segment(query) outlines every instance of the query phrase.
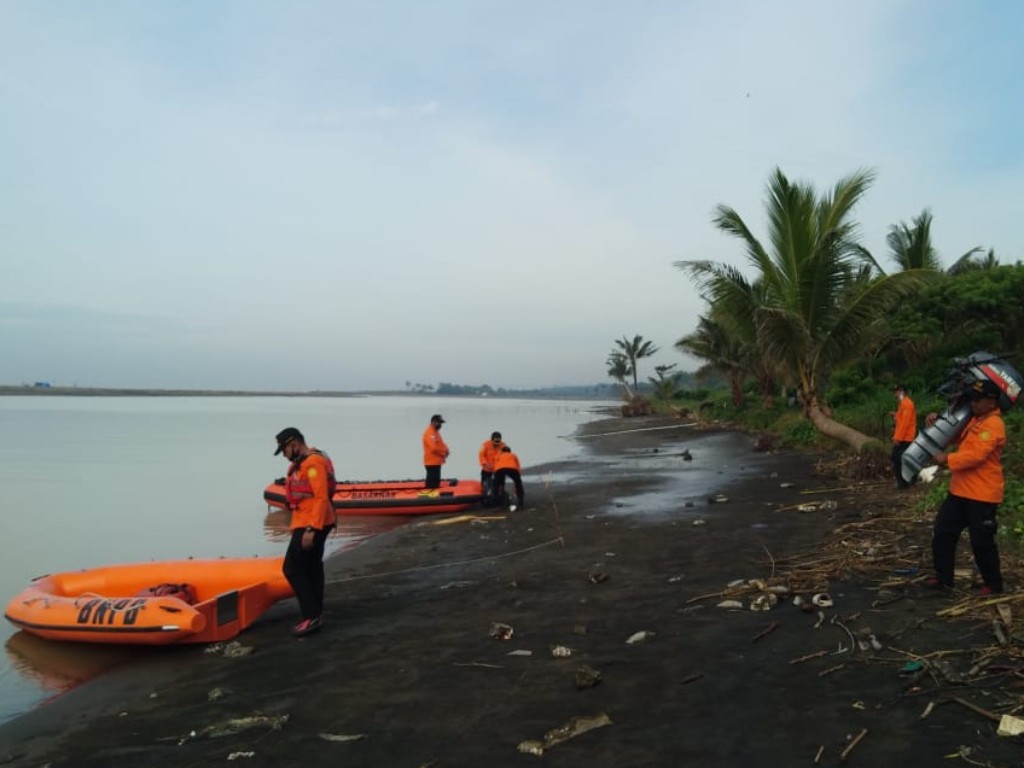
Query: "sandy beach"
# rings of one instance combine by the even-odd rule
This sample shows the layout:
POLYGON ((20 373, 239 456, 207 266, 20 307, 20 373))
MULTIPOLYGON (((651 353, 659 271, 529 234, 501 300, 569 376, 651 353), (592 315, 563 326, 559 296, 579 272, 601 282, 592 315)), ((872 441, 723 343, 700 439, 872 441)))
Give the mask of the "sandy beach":
MULTIPOLYGON (((726 470, 702 465, 702 442, 721 433, 680 428, 665 418, 603 420, 587 426, 590 457, 527 474, 529 507, 493 520, 494 510, 476 510, 477 520, 418 520, 328 561, 327 619, 321 633, 297 641, 287 633, 296 611, 290 601, 277 607, 229 648, 178 647, 100 678, 0 728, 0 765, 35 766, 338 766, 738 766, 1019 765, 1020 737, 996 736, 997 718, 1021 705, 1011 620, 1007 650, 992 631, 998 607, 971 596, 967 582, 953 595, 932 594, 919 582, 928 572, 929 515, 912 511, 921 489, 898 495, 888 482, 852 480, 820 456, 788 452, 754 452, 726 470), (699 470, 722 475, 723 487, 647 514, 644 499, 671 500, 674 475, 699 470), (825 593, 809 611, 792 604, 825 593), (759 599, 769 610, 750 610, 759 599)), ((1013 572, 1004 606, 1016 607, 1013 572)), ((957 566, 969 566, 969 549, 962 542, 957 566)))

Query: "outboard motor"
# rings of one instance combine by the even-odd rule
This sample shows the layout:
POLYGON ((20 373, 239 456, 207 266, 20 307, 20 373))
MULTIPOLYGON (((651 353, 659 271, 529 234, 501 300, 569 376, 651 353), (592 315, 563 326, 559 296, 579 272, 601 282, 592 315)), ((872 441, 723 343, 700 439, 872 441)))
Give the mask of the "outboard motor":
POLYGON ((975 381, 989 379, 1000 389, 999 406, 1002 411, 1010 409, 1017 401, 1024 386, 1024 377, 1012 366, 1001 358, 988 352, 979 351, 963 358, 956 358, 944 382, 938 389, 938 393, 946 397, 949 405, 946 411, 938 417, 934 424, 920 431, 915 439, 902 455, 901 475, 906 482, 914 482, 921 470, 933 463, 931 457, 958 439, 971 417, 970 401, 966 394, 967 390, 975 381))

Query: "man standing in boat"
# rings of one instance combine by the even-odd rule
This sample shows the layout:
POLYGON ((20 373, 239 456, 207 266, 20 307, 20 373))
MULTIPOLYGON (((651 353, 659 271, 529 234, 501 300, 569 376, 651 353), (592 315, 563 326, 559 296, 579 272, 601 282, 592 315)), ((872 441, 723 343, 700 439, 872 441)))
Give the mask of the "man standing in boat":
POLYGON ((479 461, 481 468, 481 484, 485 506, 493 501, 495 464, 497 457, 504 445, 501 433, 495 430, 489 440, 483 442, 479 451, 479 461))
POLYGON ((435 489, 440 487, 441 479, 441 468, 449 455, 449 449, 440 434, 441 426, 445 421, 440 414, 434 414, 431 418, 430 423, 423 434, 422 439, 424 458, 424 464, 426 472, 425 486, 429 489, 435 489))
POLYGON ((299 638, 321 628, 325 585, 323 558, 326 540, 336 521, 332 498, 336 482, 333 464, 325 453, 307 445, 301 432, 292 426, 276 434, 277 448, 274 455, 282 454, 290 463, 285 484, 285 494, 291 513, 291 537, 284 561, 283 571, 298 600, 302 618, 291 630, 299 638))

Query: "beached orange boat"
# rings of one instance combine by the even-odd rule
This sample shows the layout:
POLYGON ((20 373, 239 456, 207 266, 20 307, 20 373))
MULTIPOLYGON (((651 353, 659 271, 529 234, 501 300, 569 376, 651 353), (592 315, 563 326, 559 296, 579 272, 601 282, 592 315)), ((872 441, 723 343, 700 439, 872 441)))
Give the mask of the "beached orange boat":
MULTIPOLYGON (((426 489, 423 480, 387 480, 368 482, 339 482, 331 500, 338 515, 409 515, 462 512, 482 500, 482 490, 480 480, 443 479, 438 489, 426 489)), ((287 508, 284 479, 280 478, 267 486, 264 492, 264 498, 269 505, 283 509, 287 508)))
POLYGON ((228 640, 250 625, 274 603, 294 594, 282 572, 282 556, 227 559, 171 561, 108 566, 39 577, 9 602, 4 617, 24 631, 49 639, 94 643, 139 644, 207 643, 228 640))

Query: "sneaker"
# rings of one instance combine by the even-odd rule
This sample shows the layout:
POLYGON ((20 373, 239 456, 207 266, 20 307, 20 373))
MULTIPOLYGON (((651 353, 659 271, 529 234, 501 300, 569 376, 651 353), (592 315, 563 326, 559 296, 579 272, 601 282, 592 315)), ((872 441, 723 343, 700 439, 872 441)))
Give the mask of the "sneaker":
POLYGON ((999 594, 1003 592, 1002 588, 995 589, 987 585, 985 585, 980 589, 978 594, 981 596, 989 596, 999 594))
POLYGON ((301 637, 313 633, 321 628, 322 622, 320 617, 316 617, 311 619, 304 619, 292 627, 292 634, 297 637, 301 637))
POLYGON ((925 586, 930 589, 939 590, 953 590, 953 584, 946 584, 942 582, 936 577, 931 577, 924 582, 925 586))

